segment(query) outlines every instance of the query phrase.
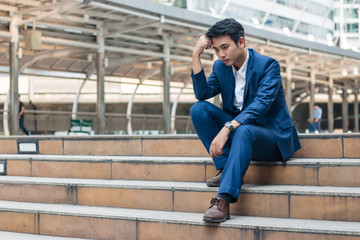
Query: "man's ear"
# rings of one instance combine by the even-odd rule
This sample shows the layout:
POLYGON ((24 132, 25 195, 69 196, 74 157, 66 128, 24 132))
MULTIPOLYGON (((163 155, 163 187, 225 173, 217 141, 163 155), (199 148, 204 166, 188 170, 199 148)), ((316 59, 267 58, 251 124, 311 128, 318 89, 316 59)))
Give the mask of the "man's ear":
POLYGON ((241 47, 245 47, 245 38, 244 37, 240 37, 238 40, 238 46, 241 47))

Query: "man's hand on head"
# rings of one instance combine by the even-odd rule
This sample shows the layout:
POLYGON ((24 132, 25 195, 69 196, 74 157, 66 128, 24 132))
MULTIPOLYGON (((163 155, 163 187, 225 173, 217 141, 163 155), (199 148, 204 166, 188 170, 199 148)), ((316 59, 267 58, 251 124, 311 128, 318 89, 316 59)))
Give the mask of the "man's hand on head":
POLYGON ((203 52, 205 49, 209 49, 212 45, 212 40, 204 35, 199 38, 199 39, 193 50, 192 57, 192 69, 194 74, 196 74, 202 71, 202 66, 200 58, 200 56, 203 52))
POLYGON ((193 51, 193 56, 200 56, 203 52, 204 50, 208 49, 212 46, 212 42, 210 38, 209 38, 204 35, 202 35, 199 39, 193 51))

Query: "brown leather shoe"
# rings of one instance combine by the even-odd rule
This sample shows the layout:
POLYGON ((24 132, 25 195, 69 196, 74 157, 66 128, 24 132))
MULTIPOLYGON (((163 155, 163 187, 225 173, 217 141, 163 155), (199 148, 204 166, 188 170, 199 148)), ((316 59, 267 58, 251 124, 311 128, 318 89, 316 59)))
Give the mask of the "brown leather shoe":
MULTIPOLYGON (((223 169, 221 169, 216 176, 208 180, 207 181, 207 186, 210 187, 219 187, 220 185, 221 178, 223 169)), ((242 180, 242 185, 244 185, 244 180, 242 180)))
POLYGON ((230 219, 229 204, 223 199, 217 197, 215 198, 214 198, 210 201, 211 205, 207 211, 205 213, 203 219, 203 221, 213 223, 218 223, 223 222, 229 219, 230 219))
POLYGON ((216 176, 208 180, 207 181, 207 186, 210 187, 218 187, 220 186, 220 182, 223 169, 221 169, 216 176))

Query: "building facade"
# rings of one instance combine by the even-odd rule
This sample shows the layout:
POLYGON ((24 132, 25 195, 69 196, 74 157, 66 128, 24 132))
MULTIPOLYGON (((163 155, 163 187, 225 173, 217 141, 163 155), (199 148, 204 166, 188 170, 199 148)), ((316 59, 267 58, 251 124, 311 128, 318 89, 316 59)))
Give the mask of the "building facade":
POLYGON ((330 45, 333 45, 334 22, 333 21, 332 8, 334 4, 333 0, 254 0, 250 1, 232 0, 187 0, 187 9, 205 14, 210 14, 219 17, 233 17, 245 24, 287 35, 330 45))
POLYGON ((360 35, 359 28, 360 20, 359 16, 360 0, 335 0, 334 7, 334 17, 335 27, 334 38, 335 36, 334 44, 342 48, 349 49, 359 52, 360 50, 360 35))

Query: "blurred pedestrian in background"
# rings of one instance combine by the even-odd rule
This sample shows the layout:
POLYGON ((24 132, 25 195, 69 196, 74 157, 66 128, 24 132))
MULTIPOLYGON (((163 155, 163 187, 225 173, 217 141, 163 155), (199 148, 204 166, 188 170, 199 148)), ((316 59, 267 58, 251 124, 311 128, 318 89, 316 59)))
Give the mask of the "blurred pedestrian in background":
POLYGON ((21 128, 24 133, 24 134, 29 135, 30 135, 29 131, 25 128, 24 123, 24 113, 25 109, 24 104, 20 99, 20 95, 18 96, 19 106, 19 124, 20 130, 21 128))

